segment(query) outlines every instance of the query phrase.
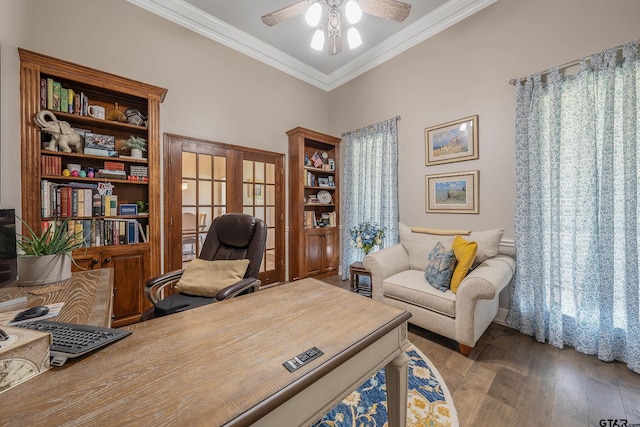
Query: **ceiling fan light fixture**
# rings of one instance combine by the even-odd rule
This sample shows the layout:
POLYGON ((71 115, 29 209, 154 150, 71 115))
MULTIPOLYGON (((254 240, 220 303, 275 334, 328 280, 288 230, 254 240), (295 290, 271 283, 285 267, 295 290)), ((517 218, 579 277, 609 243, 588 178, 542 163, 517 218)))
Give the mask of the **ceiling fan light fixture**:
POLYGON ((322 14, 322 7, 320 2, 313 2, 305 14, 305 20, 310 27, 315 27, 319 24, 322 14))
POLYGON ((362 40, 360 35, 358 31, 355 27, 350 27, 347 34, 348 42, 350 49, 354 49, 358 47, 362 44, 362 40))
POLYGON ((315 31, 315 32, 312 38, 311 44, 311 48, 318 51, 322 51, 324 46, 324 42, 325 36, 323 30, 320 28, 315 31))
POLYGON ((361 19, 362 13, 361 9, 358 4, 355 0, 348 0, 345 6, 345 12, 347 20, 350 24, 355 24, 361 19))

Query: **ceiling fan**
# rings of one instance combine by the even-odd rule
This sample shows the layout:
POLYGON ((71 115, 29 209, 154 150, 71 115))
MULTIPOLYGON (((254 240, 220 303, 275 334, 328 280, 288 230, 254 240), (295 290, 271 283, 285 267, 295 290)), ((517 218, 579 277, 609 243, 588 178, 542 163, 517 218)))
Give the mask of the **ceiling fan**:
MULTIPOLYGON (((362 13, 368 14, 400 23, 409 15, 412 5, 395 0, 335 0, 303 0, 263 16, 261 18, 264 24, 271 26, 305 13, 306 22, 311 26, 317 28, 311 43, 311 47, 317 50, 323 50, 324 40, 328 39, 328 54, 333 55, 342 52, 342 13, 341 6, 345 2, 345 13, 349 23, 354 24, 359 20, 362 13), (322 25, 318 26, 322 15, 322 5, 327 6, 326 34, 322 25)), ((347 34, 349 45, 352 49, 360 45, 362 41, 356 27, 350 27, 347 34)))

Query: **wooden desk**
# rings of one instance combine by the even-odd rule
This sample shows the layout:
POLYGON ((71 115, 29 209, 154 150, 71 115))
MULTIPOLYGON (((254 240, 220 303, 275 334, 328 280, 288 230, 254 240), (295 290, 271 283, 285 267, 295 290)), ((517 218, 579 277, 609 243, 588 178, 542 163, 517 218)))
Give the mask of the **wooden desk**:
POLYGON ((407 358, 403 350, 407 347, 407 322, 411 314, 313 279, 305 279, 251 294, 125 327, 132 330, 133 334, 84 358, 53 369, 3 394, 0 425, 50 425, 52 419, 59 425, 175 425, 244 426, 248 425, 283 426, 307 425, 323 415, 345 396, 360 385, 381 366, 386 366, 390 421, 389 426, 403 426, 406 420, 407 358), (324 355, 292 373, 282 366, 283 362, 314 346, 323 351, 324 355))
POLYGON ((58 316, 47 320, 69 323, 84 324, 103 327, 110 327, 111 323, 113 287, 113 269, 97 269, 88 271, 74 272, 69 279, 53 284, 38 286, 18 286, 17 280, 0 287, 0 303, 24 296, 28 298, 25 303, 13 305, 2 309, 2 312, 22 310, 31 307, 56 303, 65 302, 58 316))

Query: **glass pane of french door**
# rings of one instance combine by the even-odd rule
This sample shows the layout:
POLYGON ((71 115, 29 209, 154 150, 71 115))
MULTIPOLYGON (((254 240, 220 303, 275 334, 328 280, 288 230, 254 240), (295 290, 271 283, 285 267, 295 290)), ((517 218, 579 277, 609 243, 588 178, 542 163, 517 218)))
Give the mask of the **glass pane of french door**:
POLYGON ((276 229, 276 202, 275 191, 276 183, 275 164, 250 160, 243 160, 243 213, 254 216, 265 221, 267 228, 267 239, 265 251, 260 271, 263 272, 276 269, 276 241, 275 237, 276 229))
POLYGON ((227 195, 227 157, 203 153, 183 152, 182 154, 182 179, 181 183, 182 199, 181 203, 182 245, 182 263, 184 268, 189 261, 197 257, 201 250, 212 220, 216 217, 226 213, 227 195))

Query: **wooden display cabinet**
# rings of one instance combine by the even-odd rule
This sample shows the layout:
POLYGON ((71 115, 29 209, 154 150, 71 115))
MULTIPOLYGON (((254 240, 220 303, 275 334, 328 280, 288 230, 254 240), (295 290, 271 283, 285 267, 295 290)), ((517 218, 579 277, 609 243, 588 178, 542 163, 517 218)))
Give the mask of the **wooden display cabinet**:
POLYGON ((290 229, 289 262, 289 280, 297 280, 306 277, 324 278, 337 274, 339 255, 339 184, 339 138, 298 127, 287 132, 289 139, 289 176, 290 190, 289 225, 290 229))
MULTIPOLYGON (((79 269, 114 268, 114 282, 113 326, 117 327, 136 322, 146 307, 150 306, 144 294, 144 287, 147 280, 160 274, 160 191, 160 145, 159 108, 167 90, 157 87, 18 48, 20 59, 20 90, 22 186, 22 218, 37 232, 47 225, 69 215, 77 228, 79 221, 85 231, 91 227, 86 237, 89 247, 78 249, 73 254, 79 269), (46 136, 35 123, 34 117, 44 109, 51 111, 59 121, 67 121, 72 128, 112 137, 115 142, 114 150, 120 157, 108 157, 94 154, 46 150, 46 136), (145 202, 149 212, 121 215, 118 208, 112 213, 79 212, 80 203, 73 212, 64 212, 57 208, 48 191, 63 188, 78 188, 83 185, 96 186, 101 183, 114 184, 113 192, 117 197, 117 205, 145 202), (83 114, 80 104, 76 103, 76 109, 68 108, 64 111, 51 107, 48 92, 51 82, 56 82, 68 96, 66 105, 74 94, 82 94, 87 105, 104 107, 107 119, 96 118, 83 114), (98 177, 62 176, 67 164, 79 165, 81 170, 104 169, 104 161, 123 163, 126 177, 98 177), (146 116, 147 122, 137 124, 121 121, 109 120, 108 112, 115 109, 124 112, 128 109, 137 110, 146 116), (147 139, 146 159, 131 158, 123 142, 131 136, 147 139), (127 230, 125 239, 117 239, 117 233, 107 228, 105 224, 131 224, 139 231, 127 230), (134 168, 146 167, 148 179, 132 180, 134 168), (96 231, 97 223, 109 239, 96 231), (135 234, 137 238, 127 239, 135 234)), ((96 189, 91 189, 91 195, 96 194, 96 189)))

